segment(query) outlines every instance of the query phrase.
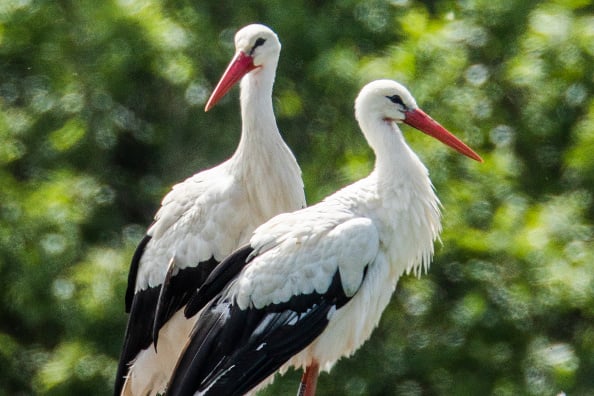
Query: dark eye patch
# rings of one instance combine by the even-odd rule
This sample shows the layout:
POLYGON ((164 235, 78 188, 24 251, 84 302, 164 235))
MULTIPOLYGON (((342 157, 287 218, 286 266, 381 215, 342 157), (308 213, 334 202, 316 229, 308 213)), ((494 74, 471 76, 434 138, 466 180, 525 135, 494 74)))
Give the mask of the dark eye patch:
POLYGON ((393 103, 398 104, 405 108, 407 107, 400 96, 395 94, 396 95, 389 96, 385 96, 393 103))
POLYGON ((255 42, 251 50, 250 51, 250 55, 253 55, 254 52, 257 47, 263 45, 266 41, 266 39, 259 37, 255 42))

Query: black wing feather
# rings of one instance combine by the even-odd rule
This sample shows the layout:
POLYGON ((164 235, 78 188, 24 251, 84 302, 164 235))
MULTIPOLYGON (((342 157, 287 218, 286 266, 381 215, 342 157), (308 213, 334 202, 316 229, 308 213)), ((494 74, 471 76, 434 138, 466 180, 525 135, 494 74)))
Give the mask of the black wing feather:
POLYGON ((238 275, 248 262, 248 258, 254 249, 251 246, 247 245, 238 249, 226 258, 214 269, 196 292, 192 295, 187 304, 184 312, 186 317, 190 318, 200 311, 211 300, 224 289, 228 282, 238 275))
POLYGON ((126 376, 130 365, 140 352, 148 347, 158 340, 153 336, 156 325, 159 330, 167 320, 188 301, 192 294, 208 276, 217 263, 213 258, 199 264, 195 267, 188 267, 179 271, 176 275, 166 279, 168 286, 163 292, 161 285, 134 292, 140 260, 145 248, 151 237, 146 235, 140 243, 133 257, 128 280, 128 288, 126 294, 126 305, 129 316, 117 370, 114 388, 114 395, 119 396, 124 385, 126 376), (158 310, 159 317, 156 316, 158 310))
POLYGON ((153 326, 153 338, 156 348, 158 339, 158 333, 162 326, 172 317, 174 313, 187 304, 194 292, 202 285, 209 275, 217 266, 218 262, 212 257, 207 261, 201 262, 197 267, 188 267, 181 270, 174 275, 176 267, 173 266, 168 270, 167 275, 160 289, 153 326))
POLYGON ((129 270, 127 288, 125 296, 125 309, 126 313, 130 313, 134 297, 135 292, 136 280, 139 267, 140 260, 146 246, 152 237, 146 234, 137 247, 131 261, 130 272, 129 270))
POLYGON ((138 271, 141 258, 148 243, 152 237, 149 235, 145 235, 137 247, 134 253, 131 261, 125 297, 125 312, 130 314, 127 325, 124 337, 124 342, 117 371, 114 388, 114 395, 119 396, 125 381, 125 376, 128 370, 128 365, 135 356, 139 350, 146 348, 150 343, 143 347, 146 341, 131 335, 138 333, 143 334, 143 329, 146 330, 146 326, 151 324, 154 319, 154 315, 151 309, 144 310, 140 307, 153 307, 150 301, 158 296, 158 292, 147 290, 147 292, 141 296, 135 296, 135 288, 138 271))
POLYGON ((271 304, 260 309, 250 308, 242 310, 234 303, 222 299, 221 295, 210 303, 199 319, 186 350, 179 361, 166 395, 175 396, 193 395, 198 390, 207 395, 241 395, 253 388, 279 368, 294 355, 306 347, 321 334, 328 324, 332 310, 341 308, 352 298, 345 295, 342 285, 339 272, 337 271, 328 290, 324 293, 314 293, 292 297, 289 301, 278 304, 271 304))
POLYGON ((155 287, 140 291, 135 294, 131 305, 130 314, 125 332, 123 345, 118 366, 114 390, 114 395, 119 396, 123 387, 130 363, 133 361, 140 351, 149 347, 152 342, 151 332, 154 320, 155 307, 158 299, 159 292, 159 288, 155 287))

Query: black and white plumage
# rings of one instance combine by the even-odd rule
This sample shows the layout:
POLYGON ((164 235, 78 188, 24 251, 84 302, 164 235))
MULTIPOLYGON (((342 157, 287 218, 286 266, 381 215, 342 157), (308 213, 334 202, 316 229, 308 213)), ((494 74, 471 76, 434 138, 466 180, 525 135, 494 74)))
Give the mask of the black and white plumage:
POLYGON ((241 102, 242 124, 241 138, 237 150, 229 160, 213 168, 201 172, 176 185, 165 197, 152 225, 134 255, 129 275, 126 297, 126 311, 130 313, 115 384, 115 395, 152 395, 162 391, 173 369, 181 348, 178 340, 186 338, 193 325, 193 320, 187 320, 180 310, 221 260, 241 245, 245 244, 256 227, 277 214, 306 207, 300 169, 292 153, 281 137, 273 114, 272 91, 281 45, 275 33, 264 25, 249 25, 240 30, 235 36, 236 54, 207 103, 207 111, 241 78, 241 102))
POLYGON ((167 390, 167 395, 239 395, 259 389, 270 381, 272 374, 280 368, 281 372, 292 366, 306 368, 306 374, 305 394, 314 394, 318 368, 328 371, 339 358, 350 355, 368 339, 390 299, 399 277, 405 272, 427 270, 433 253, 433 243, 441 231, 439 201, 433 190, 427 170, 405 142, 397 123, 404 122, 438 139, 475 160, 482 161, 472 150, 419 109, 410 93, 397 82, 380 79, 365 86, 356 100, 355 111, 360 127, 376 155, 375 169, 369 176, 335 193, 316 205, 291 213, 278 215, 256 229, 248 244, 225 259, 188 303, 186 313, 190 315, 202 310, 167 390))

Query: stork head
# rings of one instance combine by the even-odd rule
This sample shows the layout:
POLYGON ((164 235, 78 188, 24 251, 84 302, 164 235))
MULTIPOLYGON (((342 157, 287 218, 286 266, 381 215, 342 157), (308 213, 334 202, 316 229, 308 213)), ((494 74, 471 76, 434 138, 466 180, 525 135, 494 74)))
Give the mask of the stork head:
POLYGON ((433 119, 418 107, 415 100, 410 93, 403 85, 391 80, 377 80, 366 85, 359 94, 355 103, 355 114, 360 123, 370 119, 380 120, 390 123, 394 122, 407 124, 453 148, 459 152, 482 163, 483 159, 463 142, 433 119))
POLYGON ((261 68, 270 67, 276 68, 281 47, 280 41, 275 33, 269 28, 263 25, 257 24, 251 24, 239 30, 235 36, 235 44, 236 52, 234 56, 209 99, 204 110, 207 111, 215 105, 229 90, 234 85, 244 76, 248 73, 261 68))

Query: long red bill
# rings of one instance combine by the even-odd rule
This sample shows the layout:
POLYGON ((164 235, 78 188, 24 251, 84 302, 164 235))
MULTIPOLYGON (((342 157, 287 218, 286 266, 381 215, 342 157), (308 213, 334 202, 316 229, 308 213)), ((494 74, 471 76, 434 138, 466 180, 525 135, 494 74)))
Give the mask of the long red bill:
POLYGON ((237 82, 247 73, 256 68, 253 62, 253 58, 240 51, 233 58, 218 83, 210 97, 205 107, 205 111, 209 111, 229 90, 237 82))
POLYGON ((424 112, 420 109, 418 109, 408 111, 403 122, 437 139, 443 143, 453 148, 459 152, 479 162, 483 162, 482 158, 463 142, 424 112))

